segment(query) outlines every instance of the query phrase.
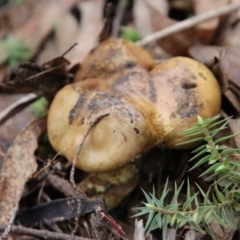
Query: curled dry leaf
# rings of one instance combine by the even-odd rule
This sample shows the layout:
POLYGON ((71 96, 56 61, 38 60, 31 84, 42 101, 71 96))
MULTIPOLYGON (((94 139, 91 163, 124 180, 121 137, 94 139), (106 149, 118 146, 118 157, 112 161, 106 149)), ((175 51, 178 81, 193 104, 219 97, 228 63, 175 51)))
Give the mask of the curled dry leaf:
POLYGON ((17 136, 13 142, 12 146, 9 149, 5 158, 1 172, 0 191, 0 223, 5 223, 6 225, 9 221, 14 208, 19 201, 22 195, 24 188, 25 184, 30 176, 35 172, 37 168, 37 164, 35 158, 34 153, 38 145, 38 138, 46 129, 46 118, 42 118, 32 122, 20 133, 17 136))

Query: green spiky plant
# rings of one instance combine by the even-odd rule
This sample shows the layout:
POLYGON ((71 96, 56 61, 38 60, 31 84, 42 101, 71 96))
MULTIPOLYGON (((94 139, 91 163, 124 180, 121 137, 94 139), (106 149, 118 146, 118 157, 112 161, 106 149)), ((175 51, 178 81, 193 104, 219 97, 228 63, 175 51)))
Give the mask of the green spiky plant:
POLYGON ((198 123, 182 134, 193 139, 184 143, 183 144, 205 140, 202 145, 193 151, 194 156, 189 161, 198 161, 190 170, 194 169, 204 164, 208 166, 207 170, 199 176, 204 177, 206 181, 211 180, 213 183, 206 193, 198 186, 199 192, 195 194, 191 195, 189 180, 187 183, 187 190, 185 204, 180 204, 177 200, 183 186, 183 182, 180 187, 175 186, 174 194, 170 203, 166 204, 166 197, 168 194, 168 180, 163 190, 160 199, 156 198, 155 191, 149 194, 143 191, 146 199, 144 206, 138 208, 139 212, 133 217, 137 217, 148 214, 148 218, 145 227, 148 233, 158 228, 162 228, 162 237, 166 240, 167 232, 167 228, 170 226, 177 229, 187 224, 193 229, 204 234, 207 233, 214 239, 216 239, 210 227, 210 223, 215 219, 221 227, 231 226, 237 229, 239 220, 240 202, 240 149, 232 148, 228 148, 222 144, 225 141, 235 136, 237 134, 219 138, 214 141, 214 136, 227 127, 229 119, 222 119, 221 114, 212 118, 204 120, 198 116, 198 123), (202 203, 198 199, 203 199, 202 203))

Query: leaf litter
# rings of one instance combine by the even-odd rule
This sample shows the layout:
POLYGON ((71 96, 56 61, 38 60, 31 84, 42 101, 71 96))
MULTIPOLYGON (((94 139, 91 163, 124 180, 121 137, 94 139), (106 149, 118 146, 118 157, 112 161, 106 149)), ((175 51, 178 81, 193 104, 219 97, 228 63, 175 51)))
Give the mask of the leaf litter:
MULTIPOLYGON (((1 81, 1 91, 7 91, 6 86, 11 86, 12 91, 17 91, 27 93, 36 92, 38 96, 47 95, 49 99, 65 84, 71 82, 76 71, 81 68, 81 63, 90 50, 95 46, 104 21, 102 13, 105 8, 105 2, 92 0, 88 2, 66 1, 59 5, 59 1, 53 1, 50 6, 43 0, 36 8, 41 9, 37 14, 34 10, 27 18, 22 20, 24 24, 18 29, 17 23, 11 28, 0 31, 1 36, 7 35, 20 36, 28 45, 34 56, 48 50, 41 50, 41 46, 51 39, 54 46, 52 60, 48 61, 43 59, 38 64, 26 63, 12 71, 7 80, 6 64, 2 65, 0 71, 1 81), (65 59, 60 56, 65 51, 76 42, 80 44, 70 52, 65 59), (54 31, 51 24, 59 19, 59 23, 54 31), (68 24, 72 27, 67 34, 64 30, 68 24), (80 13, 82 17, 78 17, 71 12, 80 13), (76 67, 69 71, 69 64, 76 67), (55 31, 55 36, 51 35, 55 31)), ((48 158, 44 152, 43 156, 37 152, 37 162, 35 154, 41 143, 38 139, 39 135, 46 132, 44 120, 40 119, 31 123, 17 136, 6 154, 1 174, 0 209, 0 215, 1 223, 8 225, 16 207, 20 203, 20 209, 16 219, 16 224, 23 216, 27 222, 26 226, 38 225, 42 223, 47 224, 44 220, 44 214, 50 213, 48 219, 53 222, 60 219, 70 222, 68 234, 74 233, 74 224, 68 220, 75 218, 74 212, 78 204, 68 180, 69 166, 61 156, 57 157, 56 163, 51 164, 39 177, 39 181, 31 191, 28 185, 34 180, 29 178, 38 170, 44 167, 48 158), (40 202, 30 201, 31 208, 24 210, 27 206, 25 202, 29 201, 28 195, 33 196, 42 188, 40 202), (28 222, 35 217, 39 217, 34 224, 28 222), (57 204, 61 204, 62 212, 58 211, 59 208, 57 204), (72 198, 74 205, 67 204, 72 198), (55 194, 49 192, 48 188, 52 188, 55 194), (30 191, 25 195, 21 198, 24 191, 30 191), (42 185, 41 181, 45 181, 46 185, 42 185), (57 164, 61 162, 61 168, 57 164)), ((234 134, 239 132, 240 106, 239 58, 238 41, 238 12, 228 13, 228 15, 222 15, 184 30, 177 32, 162 39, 158 39, 148 50, 155 56, 167 57, 175 55, 190 56, 203 62, 209 66, 220 81, 223 95, 223 110, 230 116, 234 116, 229 123, 230 129, 234 134), (168 53, 164 55, 158 54, 158 46, 168 53), (227 23, 224 28, 222 23, 227 23)), ((156 166, 156 157, 162 159, 163 155, 153 151, 147 156, 149 165, 145 167, 140 167, 140 179, 135 177, 125 185, 115 186, 100 180, 95 176, 87 175, 79 170, 76 170, 80 177, 76 174, 75 179, 80 185, 93 186, 88 189, 88 195, 96 200, 83 199, 81 217, 84 226, 85 236, 91 236, 100 239, 118 239, 126 237, 119 226, 112 217, 105 212, 104 203, 97 198, 105 195, 97 192, 96 184, 101 182, 106 190, 106 198, 113 193, 123 199, 124 207, 130 209, 141 202, 139 186, 151 190, 152 184, 168 174, 174 176, 172 180, 180 181, 187 168, 183 169, 181 173, 176 174, 176 154, 180 154, 182 159, 188 159, 188 152, 182 153, 166 153, 174 160, 165 168, 165 172, 159 176, 159 170, 156 166), (128 203, 124 202, 129 195, 131 199, 128 203)), ((177 18, 181 12, 188 19, 194 14, 203 14, 209 10, 228 5, 228 1, 223 0, 214 2, 204 1, 195 1, 188 5, 178 5, 176 1, 167 2, 162 0, 165 11, 160 13, 158 6, 148 0, 137 0, 133 3, 135 19, 126 22, 130 25, 135 25, 144 38, 159 30, 163 30, 182 21, 177 18), (143 27, 138 10, 141 1, 149 13, 145 13, 147 26, 143 27), (176 19, 169 17, 175 10, 179 13, 174 15, 176 19)), ((122 218, 134 229, 134 222, 127 220, 133 214, 132 210, 122 212, 126 215, 122 218)), ((127 13, 133 14, 131 7, 125 6, 122 22, 127 20, 127 13)), ((120 215, 121 203, 118 207, 111 213, 118 219, 120 215)), ((137 237, 127 236, 128 239, 148 239, 142 233, 137 237)), ((235 144, 240 147, 239 136, 235 136, 235 144)), ((206 184, 196 179, 200 186, 206 184)), ((29 235, 33 234, 30 227, 29 235)), ((184 160, 182 164, 189 165, 184 160)), ((218 239, 225 239, 223 235, 218 239)), ((16 115, 19 111, 13 111, 16 115)))

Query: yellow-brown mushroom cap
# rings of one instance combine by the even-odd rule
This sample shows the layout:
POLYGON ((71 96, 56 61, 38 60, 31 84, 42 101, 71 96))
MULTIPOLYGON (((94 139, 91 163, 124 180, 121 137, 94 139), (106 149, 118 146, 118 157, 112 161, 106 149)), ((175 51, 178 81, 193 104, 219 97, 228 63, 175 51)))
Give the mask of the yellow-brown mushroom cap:
POLYGON ((84 60, 81 66, 81 69, 77 73, 75 77, 74 82, 80 81, 84 79, 93 78, 98 78, 102 75, 108 75, 118 71, 120 71, 129 65, 136 64, 144 68, 145 69, 149 70, 153 68, 155 64, 154 60, 148 52, 129 41, 121 39, 110 39, 101 43, 94 49, 91 52, 84 60))
POLYGON ((176 144, 187 139, 179 135, 197 122, 198 114, 204 119, 212 117, 220 113, 221 95, 218 83, 209 69, 202 64, 189 58, 177 57, 168 60, 156 66, 150 73, 138 65, 125 68, 118 72, 107 75, 104 79, 100 78, 92 78, 66 86, 58 92, 51 105, 48 118, 48 131, 50 142, 57 151, 63 153, 69 161, 73 161, 78 147, 89 128, 94 121, 104 115, 109 114, 103 118, 92 128, 83 145, 77 161, 77 167, 88 172, 105 172, 114 170, 129 164, 133 159, 155 146, 177 148, 176 144))
POLYGON ((76 90, 80 89, 74 85, 66 85, 55 97, 49 111, 48 122, 48 128, 49 140, 56 151, 61 152, 69 161, 73 161, 77 149, 92 122, 99 117, 105 114, 110 114, 101 119, 91 130, 84 143, 78 158, 76 166, 81 169, 88 172, 105 172, 114 170, 129 164, 135 158, 151 148, 156 143, 156 129, 149 127, 149 122, 151 118, 146 116, 149 114, 155 115, 155 108, 151 107, 148 103, 143 102, 135 105, 126 100, 105 92, 89 92, 83 95, 76 90), (140 111, 146 109, 143 113, 140 111))
MULTIPOLYGON (((158 120, 163 124, 164 134, 165 136, 160 140, 159 145, 171 148, 183 148, 175 145, 181 142, 186 141, 185 137, 180 136, 180 134, 188 129, 197 122, 197 116, 199 115, 204 119, 212 117, 220 113, 221 105, 221 93, 219 85, 216 79, 210 70, 205 65, 192 59, 183 57, 175 57, 156 65, 154 69, 151 72, 156 89, 158 89, 158 97, 155 105, 158 110, 158 120)), ((192 145, 187 145, 184 147, 188 148, 192 145)))

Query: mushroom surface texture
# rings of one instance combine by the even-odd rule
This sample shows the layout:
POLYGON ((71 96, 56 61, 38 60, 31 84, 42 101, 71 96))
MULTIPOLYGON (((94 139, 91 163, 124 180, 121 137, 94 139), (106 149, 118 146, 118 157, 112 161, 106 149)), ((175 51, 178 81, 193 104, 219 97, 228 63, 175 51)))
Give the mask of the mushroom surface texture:
MULTIPOLYGON (((217 81, 209 69, 202 64, 192 59, 177 56, 157 65, 149 72, 150 67, 146 67, 142 62, 134 61, 130 64, 122 65, 124 61, 117 65, 118 70, 114 71, 112 67, 103 74, 96 74, 93 67, 93 74, 88 67, 84 68, 77 73, 75 83, 67 85, 57 93, 50 107, 48 119, 48 132, 50 141, 55 150, 62 153, 69 161, 73 161, 78 147, 93 122, 100 119, 92 128, 85 140, 77 160, 77 167, 88 172, 106 172, 115 170, 127 165, 143 153, 156 146, 163 147, 177 148, 176 143, 188 140, 178 135, 198 121, 196 116, 200 115, 203 119, 217 115, 220 111, 221 101, 220 89, 217 81)), ((103 45, 99 45, 101 55, 97 61, 101 63, 101 56, 105 62, 107 58, 101 50, 103 45)), ((92 60, 87 59, 87 66, 93 66, 96 61, 95 56, 92 60)), ((97 54, 98 47, 90 54, 97 54)), ((184 148, 192 146, 188 145, 184 148)))
POLYGON ((75 82, 83 79, 90 78, 98 78, 103 75, 108 74, 119 71, 128 66, 132 65, 137 64, 146 69, 149 70, 153 68, 155 64, 154 60, 149 53, 142 48, 129 41, 122 39, 110 39, 105 41, 104 41, 98 46, 90 52, 90 54, 86 57, 81 65, 81 71, 78 72, 75 77, 75 82))

